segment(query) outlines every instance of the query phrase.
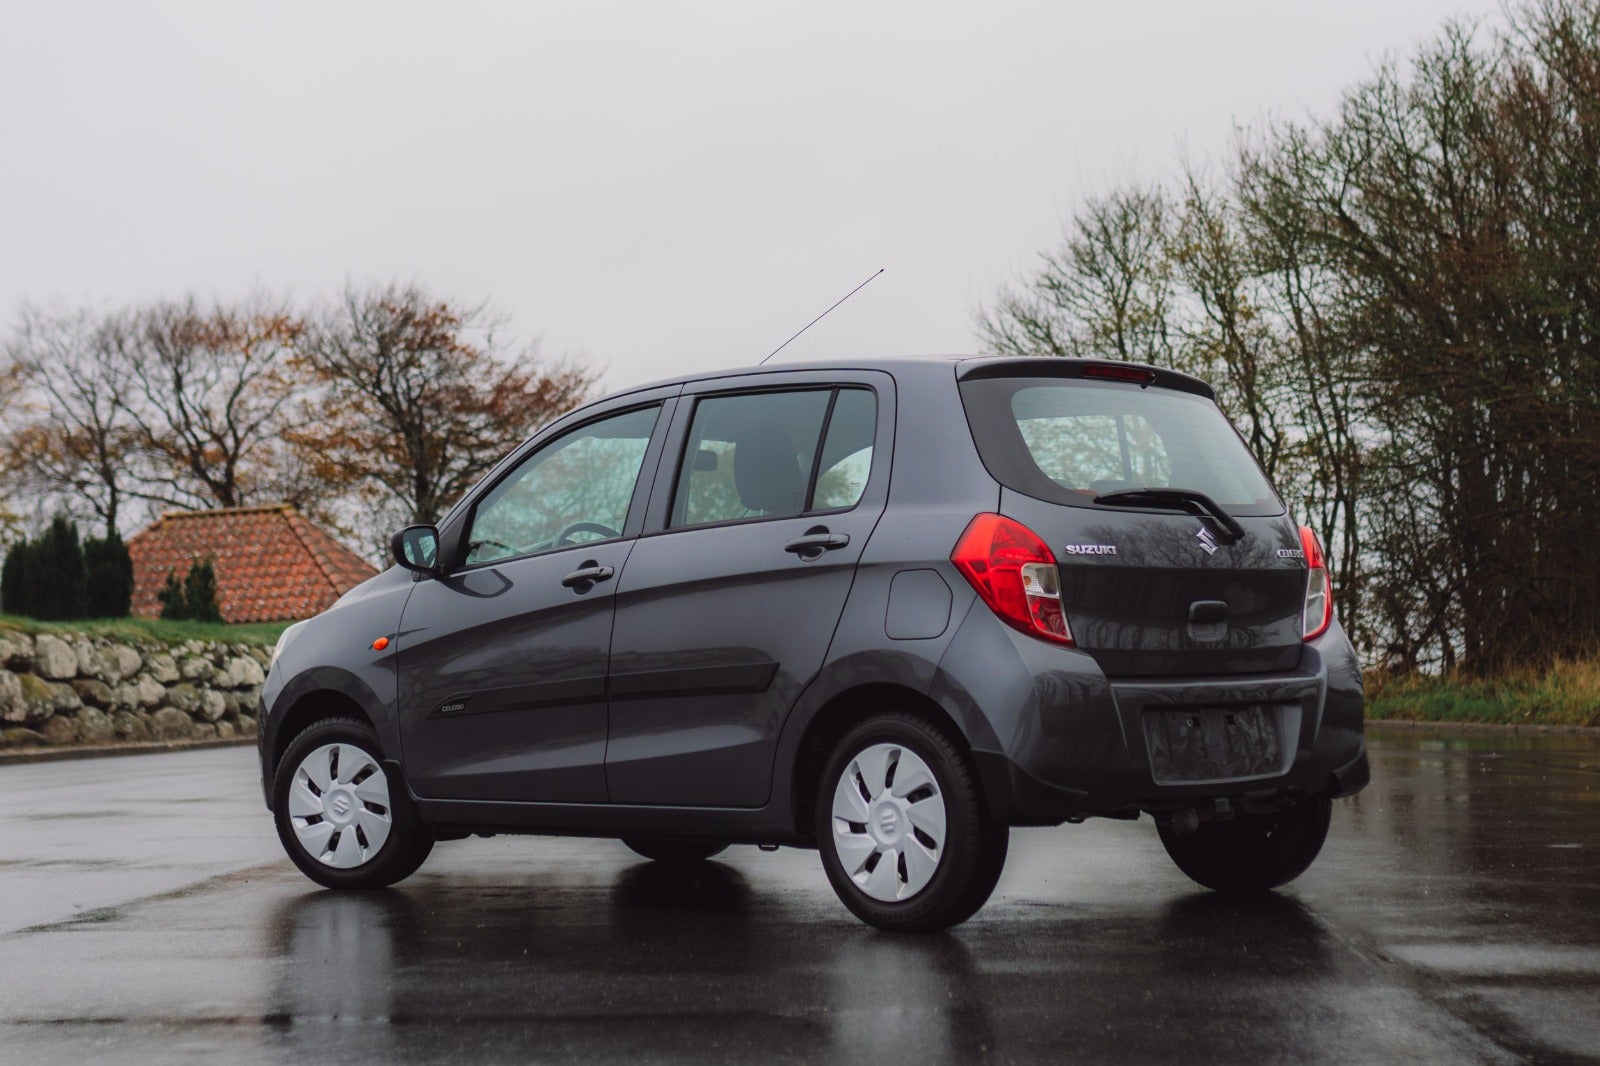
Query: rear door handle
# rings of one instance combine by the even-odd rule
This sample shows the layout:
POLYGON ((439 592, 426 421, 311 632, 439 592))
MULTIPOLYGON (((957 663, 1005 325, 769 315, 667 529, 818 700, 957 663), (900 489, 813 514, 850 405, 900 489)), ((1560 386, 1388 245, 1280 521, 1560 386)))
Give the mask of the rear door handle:
POLYGON ((805 559, 812 559, 820 556, 823 552, 844 547, 850 542, 849 534, 831 533, 824 527, 815 527, 803 535, 787 541, 784 546, 785 551, 798 555, 805 559))
POLYGON ((611 579, 614 575, 614 569, 609 566, 599 565, 591 561, 562 578, 561 583, 564 587, 572 588, 580 592, 586 592, 596 583, 611 579))

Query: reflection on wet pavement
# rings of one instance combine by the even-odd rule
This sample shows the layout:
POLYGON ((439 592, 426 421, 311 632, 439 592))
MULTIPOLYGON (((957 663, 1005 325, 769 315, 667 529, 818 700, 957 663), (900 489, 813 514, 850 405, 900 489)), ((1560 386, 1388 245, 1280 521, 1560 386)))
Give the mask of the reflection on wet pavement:
MULTIPOLYGON (((353 894, 319 892, 281 860, 262 865, 241 843, 237 869, 193 872, 182 885, 64 920, 14 917, 0 943, 0 1061, 17 1062, 213 1060, 279 1062, 607 1060, 953 1062, 994 1061, 1587 1061, 1600 1054, 1600 864, 1593 825, 1600 810, 1600 743, 1589 737, 1451 737, 1375 732, 1373 788, 1340 806, 1324 858, 1287 892, 1241 905, 1195 890, 1167 861, 1148 822, 1019 831, 996 900, 953 935, 897 938, 860 927, 834 899, 812 853, 738 848, 694 870, 644 864, 612 841, 495 838, 442 845, 421 874, 394 891, 353 894)), ((115 878, 91 844, 118 827, 96 818, 73 826, 75 844, 65 856, 0 816, 0 840, 28 845, 0 869, 0 892, 47 860, 53 877, 115 878)), ((246 794, 256 783, 237 752, 190 752, 199 786, 246 794)), ((239 836, 271 836, 264 812, 229 823, 239 836)), ((15 811, 7 770, 0 771, 0 810, 15 811)), ((108 845, 103 849, 140 875, 140 860, 108 845)))

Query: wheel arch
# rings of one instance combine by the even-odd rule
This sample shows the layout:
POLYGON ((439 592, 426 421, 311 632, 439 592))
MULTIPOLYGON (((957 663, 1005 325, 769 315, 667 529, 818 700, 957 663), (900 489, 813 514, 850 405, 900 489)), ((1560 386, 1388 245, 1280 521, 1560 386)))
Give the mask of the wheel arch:
POLYGON ((372 728, 378 737, 384 762, 396 762, 400 759, 399 740, 392 715, 384 714, 384 706, 376 694, 358 677, 345 670, 334 668, 318 668, 297 676, 273 700, 271 713, 263 716, 261 741, 263 784, 269 808, 271 804, 271 782, 284 753, 295 736, 314 723, 327 718, 344 716, 357 719, 372 728))
POLYGON ((270 756, 269 770, 275 772, 289 744, 308 727, 319 721, 335 717, 354 718, 375 729, 372 719, 357 701, 344 693, 327 689, 317 689, 304 694, 283 712, 275 730, 270 756))
POLYGON ((805 837, 812 835, 812 813, 818 792, 820 774, 836 743, 854 725, 872 714, 889 710, 913 714, 945 730, 970 754, 974 742, 954 715, 926 692, 899 681, 881 680, 856 684, 835 693, 823 702, 809 718, 799 736, 791 766, 789 785, 790 812, 796 832, 805 837))

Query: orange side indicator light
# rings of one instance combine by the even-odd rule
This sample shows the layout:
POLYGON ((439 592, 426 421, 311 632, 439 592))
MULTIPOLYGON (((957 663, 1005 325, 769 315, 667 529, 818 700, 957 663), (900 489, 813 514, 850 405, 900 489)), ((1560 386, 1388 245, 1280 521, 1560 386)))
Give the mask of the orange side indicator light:
POLYGON ((382 651, 386 649, 390 642, 387 636, 378 638, 372 643, 372 648, 378 651, 382 651))

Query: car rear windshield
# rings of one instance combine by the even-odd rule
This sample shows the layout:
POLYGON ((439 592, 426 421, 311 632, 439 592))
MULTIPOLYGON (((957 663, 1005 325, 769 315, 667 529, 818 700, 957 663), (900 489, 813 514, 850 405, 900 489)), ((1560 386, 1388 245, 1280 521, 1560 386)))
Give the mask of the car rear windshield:
POLYGON ((1050 502, 1090 507, 1097 496, 1139 488, 1171 487, 1200 491, 1236 516, 1280 515, 1284 506, 1238 434, 1212 401, 1199 395, 1164 388, 1047 377, 986 377, 962 381, 960 388, 973 436, 986 467, 1004 486, 1050 502))

